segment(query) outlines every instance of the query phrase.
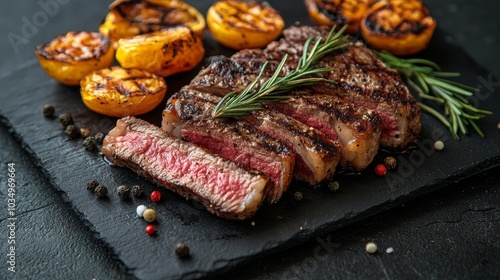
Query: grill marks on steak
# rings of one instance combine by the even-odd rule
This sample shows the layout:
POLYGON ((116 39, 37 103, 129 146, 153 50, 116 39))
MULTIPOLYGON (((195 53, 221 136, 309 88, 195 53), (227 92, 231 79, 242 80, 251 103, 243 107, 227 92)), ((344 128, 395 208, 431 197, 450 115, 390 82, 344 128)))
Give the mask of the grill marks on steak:
MULTIPOLYGON (((175 119, 180 119, 187 122, 196 121, 195 125, 205 125, 205 122, 212 122, 216 121, 224 123, 225 125, 233 122, 242 123, 246 123, 248 126, 256 128, 270 137, 274 138, 287 145, 290 150, 295 154, 295 161, 294 174, 295 178, 306 182, 312 185, 315 185, 327 180, 331 179, 341 156, 341 147, 339 143, 327 137, 322 133, 294 119, 272 110, 266 110, 254 112, 251 116, 238 118, 238 120, 224 119, 211 120, 210 114, 220 98, 211 94, 185 89, 177 93, 169 100, 167 108, 164 113, 164 119, 163 126, 167 131, 172 129, 170 122, 179 122, 175 119), (194 110, 190 108, 198 106, 198 109, 194 110)), ((221 135, 221 139, 228 138, 228 135, 221 135)), ((255 145, 248 141, 247 145, 255 145)))
POLYGON ((253 216, 263 201, 265 192, 269 181, 261 172, 251 171, 195 145, 173 137, 159 128, 144 121, 131 117, 125 117, 117 121, 117 125, 104 139, 102 151, 111 162, 118 166, 127 167, 157 184, 167 188, 189 199, 199 200, 211 212, 222 217, 232 219, 244 219, 253 216))
MULTIPOLYGON (((323 77, 338 82, 334 84, 321 83, 307 88, 317 94, 332 95, 337 96, 357 106, 373 110, 380 115, 382 122, 382 131, 379 143, 386 148, 397 149, 403 149, 416 140, 421 130, 420 111, 417 103, 404 84, 396 71, 387 67, 374 53, 360 42, 353 43, 346 49, 327 56, 320 60, 319 66, 331 68, 331 72, 318 74, 323 77)), ((242 90, 246 84, 257 76, 263 63, 267 61, 269 66, 265 73, 264 78, 270 76, 279 62, 285 54, 289 55, 284 72, 294 69, 303 51, 303 44, 310 36, 326 38, 330 28, 324 27, 300 27, 294 26, 284 30, 284 38, 279 41, 272 42, 263 50, 244 50, 237 53, 229 59, 216 59, 193 80, 190 87, 220 95, 232 90, 242 90)))
POLYGON ((266 196, 268 203, 275 203, 281 198, 282 194, 288 187, 292 178, 295 157, 287 146, 247 123, 233 119, 213 119, 209 115, 214 108, 214 104, 193 94, 180 91, 169 99, 167 108, 163 112, 162 128, 178 137, 203 147, 227 159, 231 160, 249 168, 261 171, 271 179, 272 184, 266 196))

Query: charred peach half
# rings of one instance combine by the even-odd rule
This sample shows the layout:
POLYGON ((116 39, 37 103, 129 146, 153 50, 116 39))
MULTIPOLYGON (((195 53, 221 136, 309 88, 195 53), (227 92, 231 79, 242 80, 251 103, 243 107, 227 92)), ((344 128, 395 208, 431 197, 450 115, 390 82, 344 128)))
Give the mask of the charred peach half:
POLYGON ((233 49, 258 48, 263 47, 278 37, 281 33, 284 27, 284 21, 277 11, 267 4, 263 4, 256 2, 251 2, 231 0, 223 0, 217 2, 210 7, 207 13, 207 26, 214 39, 221 44, 233 49))
POLYGON ((161 30, 165 28, 176 26, 185 26, 189 28, 200 37, 202 36, 206 25, 205 19, 201 13, 193 7, 182 1, 170 0, 154 0, 132 1, 121 1, 119 0, 110 5, 110 11, 98 31, 109 36, 114 42, 120 39, 161 30))
POLYGON ((120 67, 113 67, 95 71, 85 77, 80 83, 81 87, 80 90, 83 102, 89 109, 98 113, 109 116, 116 117, 130 116, 143 114, 152 110, 161 103, 166 93, 167 86, 163 78, 151 73, 142 70, 134 69, 124 69, 120 67))
POLYGON ((378 2, 370 8, 362 19, 361 28, 362 36, 372 48, 379 50, 385 50, 397 55, 411 55, 419 52, 425 49, 430 41, 436 26, 436 22, 431 16, 428 10, 421 1, 415 0, 391 0, 378 2))
POLYGON ((190 70, 199 64, 204 56, 205 50, 201 39, 192 32, 188 27, 182 27, 173 28, 136 36, 129 38, 124 38, 119 40, 116 52, 116 58, 120 65, 125 68, 131 68, 142 69, 161 76, 168 76, 173 74, 190 70))
POLYGON ((102 34, 93 32, 69 32, 54 39, 50 42, 46 44, 35 46, 35 53, 41 66, 47 74, 59 82, 63 84, 71 86, 78 85, 86 75, 95 70, 108 67, 113 63, 114 51, 108 37, 102 34))
POLYGON ((349 25, 345 32, 352 34, 356 34, 359 30, 359 26, 362 18, 365 13, 375 1, 373 0, 305 0, 305 4, 307 8, 310 17, 317 25, 336 26, 341 27, 345 25, 349 25))

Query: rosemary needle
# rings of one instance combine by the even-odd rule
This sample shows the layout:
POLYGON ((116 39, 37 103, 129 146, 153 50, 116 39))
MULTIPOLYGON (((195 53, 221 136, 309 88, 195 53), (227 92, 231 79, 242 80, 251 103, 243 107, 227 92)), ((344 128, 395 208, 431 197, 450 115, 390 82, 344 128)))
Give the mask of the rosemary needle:
POLYGON ((387 66, 396 70, 405 78, 407 82, 418 94, 420 98, 436 103, 444 108, 444 113, 439 112, 433 108, 421 102, 418 103, 421 109, 435 117, 446 126, 447 126, 455 139, 459 140, 459 133, 466 135, 469 133, 468 126, 472 127, 482 138, 484 134, 475 121, 483 118, 487 115, 493 114, 490 111, 479 109, 471 105, 467 99, 467 97, 473 96, 477 89, 444 78, 457 77, 461 74, 452 72, 442 72, 439 66, 435 63, 428 60, 415 58, 409 59, 405 59, 399 58, 387 52, 375 52, 378 56, 387 66))
POLYGON ((256 88, 262 77, 268 64, 267 61, 262 67, 256 79, 251 83, 240 93, 235 92, 231 92, 224 96, 214 109, 212 113, 213 117, 232 117, 248 115, 250 112, 263 109, 262 103, 267 102, 274 102, 289 98, 286 94, 292 89, 301 86, 310 85, 319 82, 327 82, 334 83, 334 81, 328 79, 310 76, 317 73, 330 72, 331 68, 325 68, 317 67, 316 62, 326 55, 334 51, 349 46, 348 36, 343 34, 347 26, 344 26, 336 32, 334 26, 323 44, 321 38, 317 38, 315 43, 312 45, 313 37, 309 38, 304 44, 303 53, 299 60, 296 68, 284 76, 279 76, 289 56, 285 55, 277 67, 273 75, 263 82, 260 88, 256 88))

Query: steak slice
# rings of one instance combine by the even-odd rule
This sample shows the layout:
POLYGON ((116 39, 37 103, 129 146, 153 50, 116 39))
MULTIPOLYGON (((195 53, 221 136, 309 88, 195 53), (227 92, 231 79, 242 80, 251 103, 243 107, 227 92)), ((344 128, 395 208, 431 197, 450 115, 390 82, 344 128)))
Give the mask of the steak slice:
POLYGON ((348 103, 335 96, 310 94, 304 91, 298 91, 293 94, 290 99, 274 103, 266 104, 266 107, 275 109, 301 122, 322 132, 329 137, 333 139, 338 139, 342 147, 342 153, 341 164, 343 168, 352 168, 358 171, 365 169, 373 160, 378 150, 381 131, 382 129, 380 117, 374 111, 367 109, 354 106, 352 103, 348 103))
POLYGON ((252 169, 260 171, 271 179, 272 185, 266 195, 268 204, 276 203, 288 187, 292 179, 293 169, 295 162, 295 156, 284 144, 244 122, 233 119, 214 119, 207 117, 213 108, 213 104, 200 99, 181 90, 171 97, 166 108, 163 113, 162 128, 180 138, 203 147, 225 158, 252 169))
POLYGON ((230 219, 245 219, 253 216, 263 201, 265 191, 269 181, 267 177, 259 172, 246 169, 232 162, 215 155, 200 147, 173 137, 157 127, 144 121, 131 117, 125 117, 118 120, 115 128, 111 130, 104 140, 102 150, 105 156, 115 165, 129 168, 159 185, 167 188, 189 199, 196 199, 206 206, 207 210, 219 216, 230 219))
MULTIPOLYGON (((331 179, 340 159, 341 151, 341 147, 339 143, 329 138, 321 132, 311 128, 294 119, 272 110, 254 111, 251 116, 238 118, 238 122, 244 122, 275 138, 284 143, 295 153, 295 160, 294 175, 296 179, 306 182, 311 185, 316 185, 324 181, 331 179)), ((170 114, 175 110, 175 114, 180 118, 195 118, 198 120, 205 120, 202 123, 211 118, 211 112, 220 98, 210 94, 186 89, 174 95, 170 100, 167 108, 164 113, 164 128, 169 129, 168 124, 165 120, 166 117, 171 119, 170 114), (198 109, 192 110, 196 105, 198 109)), ((218 121, 229 121, 231 120, 218 119, 218 121)))
MULTIPOLYGON (((373 52, 360 42, 355 42, 345 49, 326 56, 319 61, 319 66, 331 68, 330 72, 317 74, 325 78, 336 81, 336 84, 322 83, 307 87, 314 93, 326 95, 335 95, 354 105, 372 110, 379 114, 382 120, 382 131, 379 143, 386 148, 395 149, 404 149, 417 138, 421 130, 420 111, 417 103, 404 84, 396 71, 387 67, 373 52)), ((263 78, 270 77, 285 54, 288 54, 288 60, 282 74, 295 68, 298 60, 302 54, 304 42, 311 36, 325 38, 330 30, 328 27, 293 26, 284 30, 284 38, 279 41, 272 42, 264 50, 243 50, 237 53, 230 58, 217 58, 196 77, 192 81, 190 87, 220 95, 233 90, 240 91, 257 76, 264 62, 269 62, 263 78)))

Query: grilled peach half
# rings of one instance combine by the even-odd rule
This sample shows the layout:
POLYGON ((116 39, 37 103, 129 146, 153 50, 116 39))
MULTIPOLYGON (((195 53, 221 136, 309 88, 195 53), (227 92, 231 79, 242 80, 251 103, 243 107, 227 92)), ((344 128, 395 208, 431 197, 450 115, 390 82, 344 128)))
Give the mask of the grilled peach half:
POLYGON ((120 65, 125 68, 133 68, 145 70, 165 77, 173 74, 190 70, 199 64, 203 58, 205 52, 202 40, 197 36, 187 27, 178 27, 136 36, 129 38, 124 38, 119 40, 116 52, 116 58, 120 65))
POLYGON ((103 34, 92 32, 69 32, 59 36, 46 44, 35 46, 35 53, 41 66, 47 74, 59 82, 66 85, 73 86, 78 85, 85 76, 95 70, 108 67, 113 63, 114 52, 109 38, 103 34))
POLYGON ((371 47, 375 49, 388 51, 396 55, 411 55, 419 52, 427 48, 436 27, 436 21, 431 16, 428 10, 421 1, 415 0, 390 0, 378 2, 369 9, 363 18, 361 24, 361 31, 363 37, 371 47))
POLYGON ((101 114, 113 117, 133 116, 143 114, 152 110, 161 103, 166 93, 167 86, 163 78, 151 73, 142 70, 134 69, 124 69, 120 67, 112 67, 95 71, 85 77, 80 83, 81 87, 80 91, 82 98, 84 104, 91 110, 101 114))
POLYGON ((305 0, 305 4, 307 8, 310 17, 316 24, 329 26, 331 27, 336 26, 341 27, 347 24, 348 26, 346 32, 350 34, 354 34, 358 33, 361 20, 366 12, 375 1, 373 0, 305 0))
POLYGON ((277 11, 267 4, 263 4, 256 2, 251 2, 232 0, 222 0, 213 4, 209 9, 207 13, 207 26, 212 36, 216 41, 225 46, 230 48, 239 50, 247 48, 258 48, 263 47, 278 37, 281 33, 284 27, 284 21, 277 11))
POLYGON ((105 18, 104 22, 99 28, 100 32, 107 35, 115 42, 120 39, 148 33, 175 26, 186 26, 199 36, 202 37, 206 24, 205 20, 202 14, 193 7, 182 1, 176 0, 153 0, 131 1, 117 0, 110 5, 110 10, 105 18))

